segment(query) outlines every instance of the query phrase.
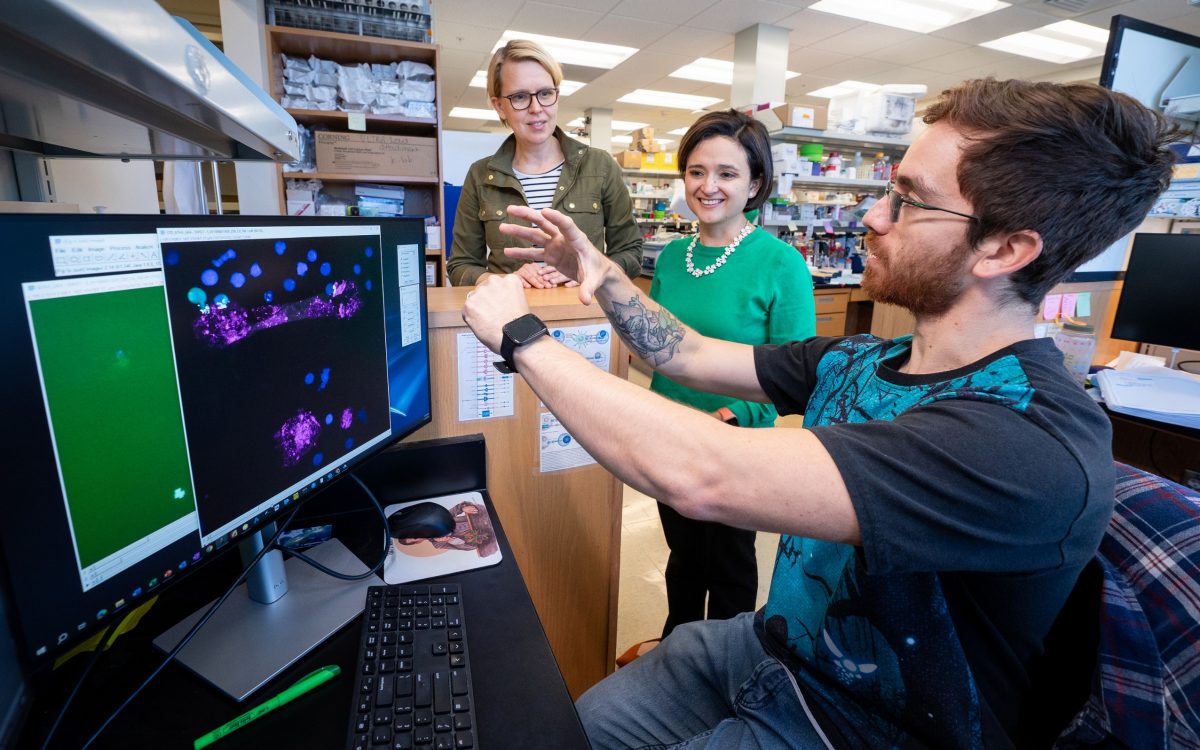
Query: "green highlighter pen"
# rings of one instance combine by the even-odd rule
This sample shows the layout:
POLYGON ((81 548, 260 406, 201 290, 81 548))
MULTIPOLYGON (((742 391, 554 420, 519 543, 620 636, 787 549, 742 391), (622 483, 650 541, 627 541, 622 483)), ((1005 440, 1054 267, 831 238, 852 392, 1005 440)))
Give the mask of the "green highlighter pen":
POLYGON ((277 695, 194 741, 194 750, 200 750, 274 709, 283 705, 329 680, 340 673, 341 669, 336 664, 320 668, 304 677, 277 695))

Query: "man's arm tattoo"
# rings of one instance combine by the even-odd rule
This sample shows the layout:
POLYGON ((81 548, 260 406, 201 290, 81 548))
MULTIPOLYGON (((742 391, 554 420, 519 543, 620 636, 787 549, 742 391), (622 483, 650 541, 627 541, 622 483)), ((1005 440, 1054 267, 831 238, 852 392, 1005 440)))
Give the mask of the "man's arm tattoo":
POLYGON ((657 367, 666 363, 674 356, 685 334, 684 326, 663 307, 657 312, 649 311, 637 295, 624 304, 614 301, 606 314, 621 338, 638 357, 657 367))

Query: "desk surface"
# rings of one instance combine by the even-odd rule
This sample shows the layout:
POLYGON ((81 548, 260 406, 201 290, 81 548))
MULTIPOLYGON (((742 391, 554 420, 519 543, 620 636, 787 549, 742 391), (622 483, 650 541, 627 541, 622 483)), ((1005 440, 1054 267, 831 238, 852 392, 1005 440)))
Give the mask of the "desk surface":
MULTIPOLYGON (((461 583, 472 671, 478 746, 485 749, 526 747, 583 748, 589 747, 496 513, 485 493, 504 557, 499 565, 429 580, 461 583)), ((328 683, 226 736, 214 748, 344 748, 356 679, 353 674, 362 619, 358 618, 239 706, 174 662, 107 728, 92 748, 191 748, 193 740, 272 696, 312 670, 328 664, 339 664, 344 672, 328 683)), ((78 748, 110 711, 160 663, 149 642, 164 628, 203 603, 236 575, 236 554, 210 563, 225 568, 195 572, 210 579, 202 585, 192 580, 178 592, 167 592, 138 628, 126 635, 99 660, 51 747, 78 748)), ((335 535, 366 561, 379 554, 379 516, 359 498, 352 509, 325 520, 334 524, 335 535)), ((19 747, 35 746, 87 659, 65 669, 61 685, 38 703, 19 747)), ((351 504, 335 497, 355 495, 355 487, 343 481, 325 493, 346 508, 351 504)), ((331 505, 321 496, 321 506, 331 505)))

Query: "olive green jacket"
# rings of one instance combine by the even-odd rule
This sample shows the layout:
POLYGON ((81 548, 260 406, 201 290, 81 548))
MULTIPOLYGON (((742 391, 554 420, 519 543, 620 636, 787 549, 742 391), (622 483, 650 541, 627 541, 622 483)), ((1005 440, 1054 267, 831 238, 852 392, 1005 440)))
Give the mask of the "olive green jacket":
MULTIPOLYGON (((472 286, 483 272, 510 273, 527 261, 506 257, 502 248, 528 245, 523 241, 501 234, 498 229, 501 222, 521 223, 507 216, 508 205, 527 205, 521 184, 514 173, 515 137, 510 135, 493 156, 475 162, 469 170, 459 198, 447 271, 451 283, 456 286, 472 286)), ((605 151, 587 146, 570 138, 557 127, 554 133, 566 155, 552 207, 570 216, 596 247, 606 253, 632 278, 641 273, 642 237, 632 215, 632 203, 616 160, 605 151)))

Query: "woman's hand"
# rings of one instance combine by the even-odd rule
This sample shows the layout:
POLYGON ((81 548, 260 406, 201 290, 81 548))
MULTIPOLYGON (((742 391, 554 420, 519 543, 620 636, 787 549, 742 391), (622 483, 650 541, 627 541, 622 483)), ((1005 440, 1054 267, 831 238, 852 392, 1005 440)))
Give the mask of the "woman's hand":
POLYGON ((511 257, 537 261, 543 260, 565 278, 577 282, 580 288, 579 299, 585 304, 590 304, 595 292, 604 282, 606 273, 616 266, 598 250, 568 216, 553 209, 534 210, 526 206, 512 205, 508 207, 509 216, 533 223, 532 228, 503 222, 498 229, 502 233, 542 247, 505 248, 505 254, 511 257))
POLYGON ((543 271, 545 270, 536 263, 528 263, 519 267, 514 273, 522 282, 524 288, 551 288, 556 285, 545 278, 543 271))

